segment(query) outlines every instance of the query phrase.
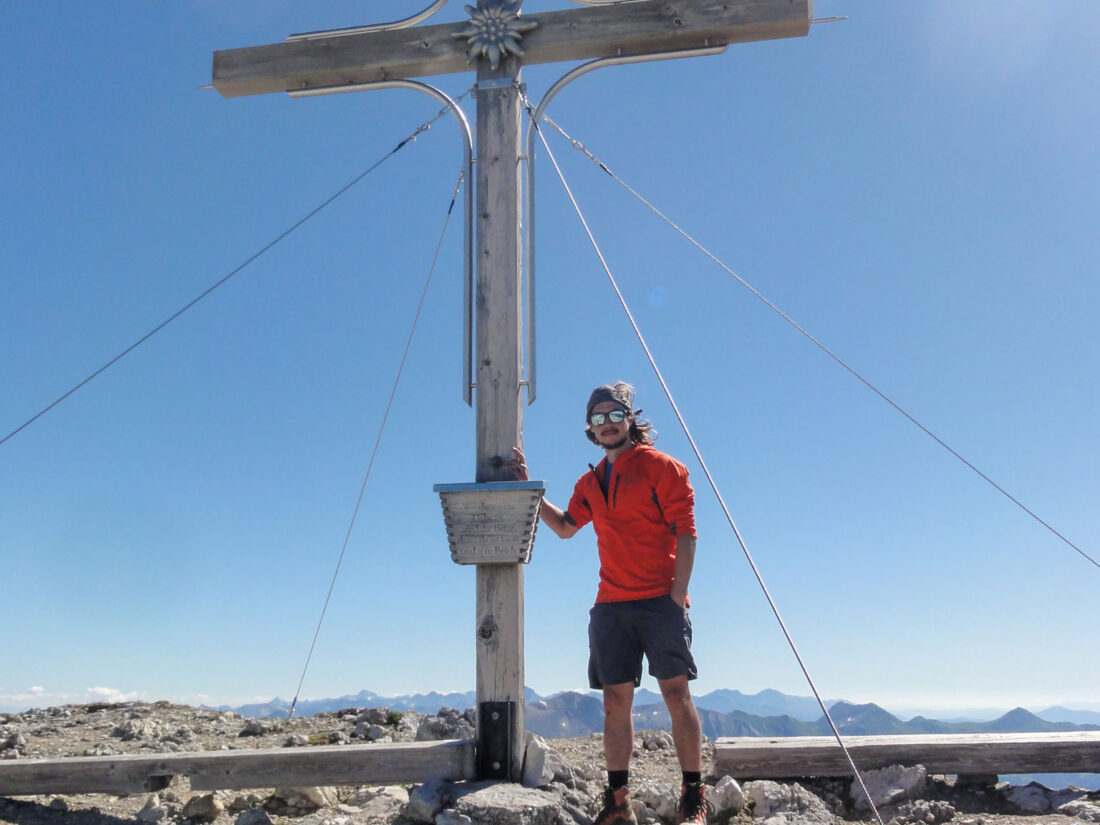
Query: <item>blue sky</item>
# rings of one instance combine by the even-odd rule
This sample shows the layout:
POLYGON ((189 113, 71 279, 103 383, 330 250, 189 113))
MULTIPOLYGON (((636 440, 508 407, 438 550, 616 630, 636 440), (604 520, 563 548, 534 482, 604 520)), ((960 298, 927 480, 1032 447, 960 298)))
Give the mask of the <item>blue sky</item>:
MULTIPOLYGON (((1085 551, 1100 557, 1098 398, 1100 111, 1094 38, 1100 7, 1084 2, 819 2, 815 16, 849 15, 800 39, 734 46, 718 57, 603 70, 580 79, 555 99, 548 113, 602 160, 856 370, 1085 551)), ((123 696, 214 703, 293 696, 343 540, 462 160, 454 125, 444 118, 308 224, 105 373, 0 447, 0 615, 7 630, 0 668, 0 709, 123 696)), ((558 138, 550 142, 822 695, 895 707, 1040 707, 1060 703, 1100 708, 1100 661, 1095 654, 1098 570, 921 433, 558 138)), ((386 153, 440 108, 429 98, 400 90, 299 101, 280 95, 230 100, 206 90, 213 50, 281 41, 289 33, 402 18, 427 3, 259 2, 114 3, 110 12, 47 0, 5 7, 0 184, 0 438, 199 294, 386 153)), ((451 224, 302 695, 471 689, 474 684, 474 570, 451 563, 434 483, 474 480, 474 413, 461 400, 461 223, 451 224)), ((583 404, 592 386, 617 378, 633 382, 665 450, 687 462, 696 485, 701 538, 692 592, 700 693, 717 688, 810 692, 552 170, 539 149, 539 399, 525 411, 525 441, 533 474, 560 505, 595 451, 582 436, 583 404)), ((597 583, 592 531, 564 543, 543 530, 526 573, 526 682, 541 693, 584 686, 587 614, 597 583)), ((533 101, 569 66, 525 70, 533 101)), ((452 96, 470 88, 471 74, 433 79, 452 96)), ((527 14, 570 6, 562 0, 528 1, 527 14)), ((457 1, 435 20, 461 19, 457 1)))

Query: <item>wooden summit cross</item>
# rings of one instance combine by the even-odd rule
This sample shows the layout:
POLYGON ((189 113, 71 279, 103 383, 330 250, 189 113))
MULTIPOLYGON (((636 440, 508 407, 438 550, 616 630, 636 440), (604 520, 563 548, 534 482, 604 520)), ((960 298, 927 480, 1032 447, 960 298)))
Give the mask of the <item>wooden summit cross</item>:
MULTIPOLYGON (((628 0, 620 3, 574 0, 589 7, 517 18, 521 3, 480 0, 470 22, 308 36, 281 44, 215 52, 213 86, 224 96, 303 91, 466 71, 468 49, 490 55, 478 61, 477 128, 477 483, 499 482, 509 477, 501 462, 521 440, 520 179, 520 65, 597 58, 615 58, 719 47, 734 43, 807 35, 811 0, 628 0), (502 38, 468 40, 467 31, 503 32, 502 38), (508 37, 512 31, 523 55, 516 54, 508 37), (492 55, 504 58, 494 67, 492 55)), ((523 597, 521 564, 478 564, 477 651, 479 734, 477 742, 460 741, 75 758, 0 761, 0 795, 142 792, 164 788, 174 776, 190 776, 192 789, 207 789, 421 781, 433 776, 450 779, 519 778, 523 767, 523 597), (507 728, 484 724, 485 707, 511 706, 507 728)), ((867 737, 865 752, 853 751, 866 767, 926 763, 946 773, 1100 772, 1100 732, 1026 734, 1007 736, 867 737)), ((738 777, 771 777, 849 771, 831 737, 814 740, 722 740, 716 762, 722 771, 738 777)), ((429 11, 442 7, 447 0, 436 0, 429 11)))
MULTIPOLYGON (((503 462, 522 441, 522 375, 521 104, 519 84, 521 65, 645 55, 719 47, 729 44, 808 35, 812 0, 576 0, 583 8, 521 16, 522 0, 477 0, 476 7, 465 6, 470 18, 459 23, 412 26, 445 4, 440 0, 410 23, 297 36, 284 43, 214 52, 212 84, 225 98, 277 92, 340 91, 350 86, 467 71, 477 63, 476 112, 476 484, 511 480, 503 462)), ((483 778, 520 778, 524 753, 523 570, 521 563, 477 564, 477 629, 478 775, 483 778)))

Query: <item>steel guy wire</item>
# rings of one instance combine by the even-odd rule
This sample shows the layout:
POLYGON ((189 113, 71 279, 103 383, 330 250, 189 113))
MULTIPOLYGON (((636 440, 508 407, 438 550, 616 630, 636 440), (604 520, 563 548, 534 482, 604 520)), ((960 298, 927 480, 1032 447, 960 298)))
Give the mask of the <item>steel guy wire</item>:
MULTIPOLYGON (((57 398, 0 439, 0 446, 71 396, 165 328, 274 247, 347 192, 405 146, 416 140, 419 135, 427 131, 433 123, 449 112, 445 106, 434 117, 418 126, 414 132, 400 142, 391 150, 364 171, 358 175, 229 272, 182 307, 57 398)), ((455 100, 460 100, 472 91, 472 87, 455 100)))
POLYGON ((855 764, 814 682, 753 557, 734 520, 671 392, 620 289, 556 159, 537 124, 532 121, 532 127, 536 129, 569 199, 625 313, 700 465, 771 609, 821 709, 879 824, 885 825, 865 784, 861 773, 855 764))
POLYGON ((460 169, 457 182, 443 224, 427 276, 414 316, 411 327, 374 444, 338 559, 320 615, 298 685, 287 716, 288 721, 292 718, 316 645, 320 632, 362 503, 365 492, 409 353, 413 339, 440 253, 448 225, 460 190, 464 182, 464 170, 460 169))
POLYGON ((589 159, 692 245, 736 280, 753 295, 871 391, 955 458, 1048 531, 1099 569, 1100 562, 1050 524, 947 443, 855 369, 722 261, 643 196, 618 176, 603 162, 596 157, 580 142, 573 138, 551 119, 544 115, 543 119, 589 159))

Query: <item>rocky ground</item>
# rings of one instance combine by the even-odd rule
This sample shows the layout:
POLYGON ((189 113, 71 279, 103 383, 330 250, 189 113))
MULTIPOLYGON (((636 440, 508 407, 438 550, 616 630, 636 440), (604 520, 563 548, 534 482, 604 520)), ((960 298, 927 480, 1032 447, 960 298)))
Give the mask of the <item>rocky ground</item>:
MULTIPOLYGON (((537 789, 501 784, 428 782, 423 785, 314 788, 272 788, 212 793, 191 792, 185 777, 158 793, 124 796, 95 794, 0 798, 0 822, 15 825, 205 825, 338 825, 512 823, 538 825, 588 825, 604 783, 601 736, 581 738, 548 740, 541 745, 545 758, 537 789)), ((434 716, 377 708, 348 710, 290 721, 248 720, 236 714, 162 703, 128 703, 69 706, 0 715, 0 760, 248 748, 308 747, 316 745, 473 738, 473 712, 444 709, 434 716)), ((1100 793, 1000 785, 963 787, 944 777, 927 777, 920 768, 877 771, 867 784, 885 822, 969 825, 1079 825, 1083 821, 1100 822, 1100 793)), ((871 812, 853 799, 850 780, 818 780, 789 785, 762 781, 740 784, 711 774, 712 750, 708 743, 704 755, 714 824, 735 821, 765 825, 874 821, 871 812)), ((668 732, 638 733, 630 781, 640 824, 671 821, 680 782, 679 770, 668 732)))

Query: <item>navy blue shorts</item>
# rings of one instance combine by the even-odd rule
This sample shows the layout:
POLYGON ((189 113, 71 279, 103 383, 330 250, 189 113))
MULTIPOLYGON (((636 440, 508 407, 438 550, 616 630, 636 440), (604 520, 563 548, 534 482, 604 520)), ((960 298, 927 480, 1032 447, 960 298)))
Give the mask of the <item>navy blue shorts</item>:
POLYGON ((589 636, 590 656, 588 672, 590 687, 601 690, 603 686, 633 682, 636 687, 641 684, 643 654, 649 663, 648 672, 659 681, 685 675, 690 679, 697 678, 697 669, 691 653, 692 629, 687 609, 681 608, 669 595, 654 598, 630 601, 598 603, 590 610, 589 636))

